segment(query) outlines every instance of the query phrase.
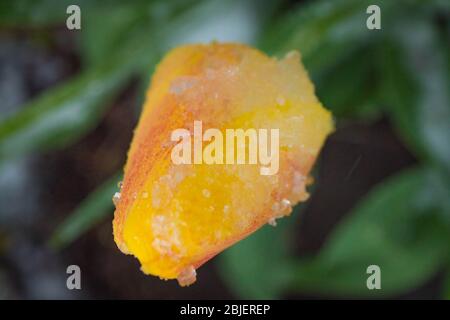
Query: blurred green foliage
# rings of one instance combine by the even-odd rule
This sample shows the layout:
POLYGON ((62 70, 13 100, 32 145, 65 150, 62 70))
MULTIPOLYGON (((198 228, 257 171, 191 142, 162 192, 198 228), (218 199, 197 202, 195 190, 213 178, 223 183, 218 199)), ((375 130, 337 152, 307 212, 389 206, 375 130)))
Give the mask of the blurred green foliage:
MULTIPOLYGON (((219 257, 221 274, 233 292, 244 298, 278 298, 289 292, 314 292, 320 294, 340 294, 357 297, 390 295, 404 292, 419 285, 440 270, 446 270, 450 279, 450 50, 450 5, 449 1, 389 0, 370 1, 360 0, 305 1, 295 5, 276 0, 260 1, 193 1, 112 1, 80 1, 83 31, 79 33, 79 47, 84 69, 69 81, 49 90, 22 108, 20 112, 0 121, 0 162, 32 152, 61 148, 77 140, 98 124, 106 110, 107 103, 132 76, 138 76, 147 84, 152 69, 164 52, 181 42, 209 40, 208 29, 216 30, 208 23, 228 14, 240 18, 232 21, 242 27, 240 32, 223 37, 251 43, 269 54, 280 56, 293 49, 300 50, 305 64, 313 79, 319 97, 335 116, 338 128, 345 119, 373 120, 382 115, 388 116, 396 131, 419 161, 417 166, 387 179, 374 188, 335 229, 320 252, 316 256, 297 258, 290 253, 289 240, 293 233, 293 220, 286 219, 273 229, 266 227, 227 250, 219 257), (365 270, 369 264, 379 264, 383 277, 383 290, 367 291, 365 270), (366 28, 367 8, 372 3, 381 7, 382 30, 371 31, 366 28)), ((50 242, 61 248, 74 240, 90 227, 111 213, 111 198, 119 177, 113 177, 92 193, 58 229, 50 242)), ((36 27, 63 24, 66 17, 65 8, 74 1, 18 0, 0 4, 0 23, 4 26, 36 27)), ((450 298, 450 281, 446 282, 442 297, 450 298)))

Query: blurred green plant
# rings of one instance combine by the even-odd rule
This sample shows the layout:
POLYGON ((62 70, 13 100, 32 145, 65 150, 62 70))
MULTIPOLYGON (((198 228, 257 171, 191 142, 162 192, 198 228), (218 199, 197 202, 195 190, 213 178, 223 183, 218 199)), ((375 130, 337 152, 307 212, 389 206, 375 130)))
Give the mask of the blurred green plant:
MULTIPOLYGON (((32 152, 64 147, 80 138, 99 123, 110 100, 132 76, 138 76, 147 84, 152 69, 162 53, 180 42, 205 40, 211 22, 227 13, 244 18, 230 23, 244 23, 240 32, 248 31, 245 39, 234 33, 227 37, 256 45, 269 54, 280 56, 293 49, 301 51, 304 62, 314 81, 318 95, 335 116, 338 127, 347 119, 371 121, 385 114, 405 144, 418 160, 418 165, 387 179, 374 188, 336 227, 319 253, 315 256, 298 258, 291 253, 289 246, 294 224, 292 220, 281 221, 275 229, 264 228, 226 251, 219 257, 221 273, 232 291, 243 298, 277 298, 292 292, 313 292, 319 294, 340 294, 357 297, 394 295, 417 287, 439 271, 446 270, 450 280, 450 47, 450 5, 449 1, 389 0, 367 1, 363 0, 305 1, 295 5, 274 0, 266 1, 263 6, 253 0, 245 1, 117 1, 80 1, 83 11, 83 30, 78 41, 84 71, 67 82, 48 91, 22 108, 18 113, 0 121, 0 162, 32 152), (379 264, 383 275, 383 290, 367 291, 365 270, 369 264, 379 264), (382 17, 382 30, 370 31, 366 28, 366 8, 371 4, 380 5, 382 17), (108 11, 102 8, 107 3, 108 11)), ((118 180, 119 173, 90 194, 56 231, 50 243, 59 248, 64 247, 111 213, 111 197, 118 180)), ((0 24, 9 27, 39 27, 64 23, 67 1, 37 0, 30 6, 30 1, 18 0, 0 4, 0 24)), ((450 281, 446 281, 442 297, 450 299, 450 281)))

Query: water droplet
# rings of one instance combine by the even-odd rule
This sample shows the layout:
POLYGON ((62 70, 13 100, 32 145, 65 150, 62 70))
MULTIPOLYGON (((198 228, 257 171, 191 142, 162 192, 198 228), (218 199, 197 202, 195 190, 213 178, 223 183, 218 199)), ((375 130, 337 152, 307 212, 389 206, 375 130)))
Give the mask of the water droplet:
POLYGON ((279 107, 280 106, 284 106, 286 102, 284 97, 282 96, 278 96, 276 100, 276 101, 279 107))
POLYGON ((281 200, 282 208, 290 207, 291 206, 291 202, 287 199, 283 199, 281 200))
POLYGON ((305 188, 305 178, 300 172, 296 171, 295 170, 293 177, 292 187, 292 191, 295 195, 299 195, 303 193, 305 188))
POLYGON ((194 86, 197 81, 197 80, 192 78, 187 77, 181 78, 180 78, 173 81, 168 92, 178 95, 189 89, 194 86))
POLYGON ((186 286, 188 286, 192 284, 196 281, 196 272, 195 268, 191 265, 183 269, 179 274, 177 278, 179 285, 183 287, 186 286))
POLYGON ((123 186, 123 182, 121 181, 119 181, 117 185, 117 186, 119 189, 119 191, 121 191, 123 186))
POLYGON ((117 208, 117 206, 119 203, 121 198, 121 194, 120 192, 116 192, 113 196, 112 199, 113 203, 117 208))
POLYGON ((144 192, 143 191, 142 196, 144 199, 148 198, 148 192, 144 192))
POLYGON ((277 226, 276 218, 271 218, 268 220, 268 224, 274 227, 277 226))
POLYGON ((163 255, 170 254, 171 252, 171 244, 167 241, 163 239, 157 237, 153 240, 152 244, 153 248, 161 254, 163 255))
POLYGON ((300 59, 300 55, 298 51, 293 50, 289 52, 285 55, 285 59, 293 59, 298 60, 300 59))
POLYGON ((225 70, 225 73, 230 76, 235 76, 239 71, 239 67, 233 66, 230 67, 225 70))
POLYGON ((291 202, 287 199, 283 199, 279 202, 275 202, 272 206, 272 210, 274 213, 276 218, 277 218, 290 214, 291 210, 292 212, 291 202))
POLYGON ((211 192, 207 189, 203 189, 202 192, 203 196, 207 198, 209 198, 211 196, 211 192))

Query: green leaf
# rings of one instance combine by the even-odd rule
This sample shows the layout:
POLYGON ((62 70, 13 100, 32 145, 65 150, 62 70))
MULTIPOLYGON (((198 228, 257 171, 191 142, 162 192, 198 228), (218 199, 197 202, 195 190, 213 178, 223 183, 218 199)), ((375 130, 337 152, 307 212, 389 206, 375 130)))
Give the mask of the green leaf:
POLYGON ((291 287, 296 290, 317 292, 323 294, 342 294, 354 296, 385 296, 403 292, 421 284, 434 274, 443 264, 447 254, 448 232, 436 212, 419 210, 417 199, 424 181, 423 171, 419 169, 412 169, 388 179, 372 191, 364 199, 334 231, 328 239, 324 247, 316 257, 302 261, 298 265, 295 286, 291 287), (378 265, 381 269, 381 290, 368 290, 366 286, 367 275, 366 270, 369 265, 378 265))
POLYGON ((418 98, 418 85, 414 78, 409 72, 406 65, 404 52, 392 41, 386 40, 378 49, 380 66, 379 70, 381 79, 380 83, 380 101, 383 106, 385 111, 394 123, 394 127, 404 139, 407 145, 419 155, 425 154, 425 147, 419 131, 418 114, 418 108, 417 104, 418 98))
MULTIPOLYGON (((142 30, 147 30, 148 38, 144 40, 148 42, 152 41, 151 36, 165 29, 170 33, 166 25, 173 23, 174 18, 196 3, 200 0, 174 0, 170 1, 160 0, 147 1, 141 0, 130 2, 118 2, 108 6, 108 10, 104 10, 104 7, 97 7, 84 11, 83 22, 83 31, 81 35, 81 43, 83 58, 86 63, 90 65, 99 62, 123 45, 131 35, 138 33, 142 30)), ((165 39, 158 39, 164 41, 155 43, 153 48, 164 47, 165 39)))
POLYGON ((115 51, 126 38, 128 36, 135 33, 133 27, 143 27, 142 19, 146 16, 147 11, 145 6, 130 5, 126 3, 111 6, 106 10, 99 8, 87 11, 83 16, 83 31, 81 34, 81 43, 83 58, 86 64, 91 65, 103 60, 105 56, 115 51))
POLYGON ((387 112, 412 151, 416 153, 421 159, 445 168, 447 177, 450 177, 450 121, 450 80, 448 34, 440 36, 435 26, 432 17, 415 12, 406 11, 405 18, 399 20, 392 32, 393 37, 384 45, 384 55, 380 55, 383 62, 382 74, 384 86, 382 92, 382 96, 387 112), (410 25, 414 25, 414 33, 410 29, 410 25))
MULTIPOLYGON (((376 32, 371 31, 366 28, 366 9, 371 3, 370 1, 350 0, 340 0, 328 1, 322 0, 311 2, 307 5, 300 5, 281 17, 262 37, 260 45, 262 49, 270 53, 282 54, 295 49, 300 51, 308 70, 313 73, 337 61, 355 48, 364 43, 377 40, 384 31, 376 32)), ((393 6, 392 2, 386 1, 379 1, 384 16, 389 16, 393 6)))
POLYGON ((19 26, 23 27, 24 25, 33 26, 46 24, 59 23, 64 20, 66 13, 66 9, 68 5, 72 4, 72 1, 66 1, 38 0, 34 1, 19 0, 15 1, 0 1, 0 23, 4 26, 19 26))
POLYGON ((377 85, 374 73, 373 45, 365 45, 360 48, 329 69, 315 79, 315 83, 317 94, 320 100, 333 114, 336 118, 354 118, 373 119, 378 117, 382 110, 376 102, 377 85))
POLYGON ((443 299, 450 300, 450 273, 448 269, 447 271, 446 277, 445 279, 442 293, 443 299))
POLYGON ((22 155, 28 152, 39 150, 45 150, 66 145, 78 138, 98 122, 102 115, 107 102, 113 97, 119 87, 135 72, 145 64, 152 60, 152 53, 146 55, 148 44, 142 44, 142 36, 132 39, 132 44, 124 47, 121 51, 107 59, 101 64, 77 76, 68 82, 48 91, 27 105, 18 113, 0 122, 0 159, 22 155))
POLYGON ((53 248, 60 249, 68 245, 74 240, 94 226, 103 219, 110 215, 113 207, 112 198, 113 194, 118 190, 118 183, 122 176, 118 174, 105 182, 86 198, 82 202, 78 207, 56 230, 50 239, 49 243, 53 248))
POLYGON ((244 1, 236 0, 223 1, 219 0, 204 1, 191 10, 187 10, 186 15, 180 17, 172 26, 172 30, 169 45, 172 46, 191 43, 202 43, 214 41, 229 42, 238 42, 242 43, 253 44, 259 35, 262 25, 267 22, 267 18, 280 0, 266 0, 262 7, 259 0, 248 0, 244 1))
POLYGON ((416 66, 416 71, 420 78, 422 98, 419 101, 420 111, 418 115, 419 119, 420 130, 423 134, 425 143, 432 159, 436 163, 446 170, 446 177, 450 180, 450 107, 450 51, 449 44, 450 38, 449 34, 445 35, 440 38, 436 30, 430 30, 429 41, 420 42, 418 45, 421 49, 420 54, 428 54, 429 59, 425 63, 421 63, 421 67, 416 66))
POLYGON ((108 54, 101 61, 62 85, 49 90, 26 106, 18 113, 0 122, 0 159, 19 156, 32 151, 41 151, 65 146, 80 137, 98 123, 108 103, 115 95, 120 87, 134 74, 151 69, 161 55, 162 50, 166 49, 164 39, 170 29, 170 24, 165 28, 151 29, 144 27, 130 34, 115 51, 108 54))
POLYGON ((108 6, 120 0, 79 0, 75 1, 71 0, 16 0, 12 1, 0 1, 0 25, 7 27, 18 27, 22 28, 27 27, 36 27, 63 23, 69 15, 65 12, 68 6, 74 4, 79 6, 81 10, 83 20, 83 12, 87 11, 96 7, 108 6))
POLYGON ((428 166, 425 172, 425 180, 418 201, 419 205, 423 208, 432 208, 440 214, 445 224, 450 228, 450 180, 446 175, 443 168, 438 166, 428 166))
POLYGON ((288 246, 290 231, 293 221, 293 217, 277 220, 278 225, 274 228, 270 226, 265 226, 247 238, 235 244, 219 255, 219 265, 221 276, 229 286, 229 289, 236 293, 237 296, 248 299, 274 299, 280 296, 287 284, 291 282, 293 273, 292 272, 288 252, 288 246))

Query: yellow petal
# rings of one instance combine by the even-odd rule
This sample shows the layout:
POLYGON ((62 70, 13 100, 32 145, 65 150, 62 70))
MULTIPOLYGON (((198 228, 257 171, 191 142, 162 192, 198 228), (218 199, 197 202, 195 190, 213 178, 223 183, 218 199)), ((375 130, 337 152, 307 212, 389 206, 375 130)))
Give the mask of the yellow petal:
MULTIPOLYGON (((314 93, 314 88, 300 61, 300 55, 293 51, 280 60, 271 58, 256 50, 241 44, 213 44, 207 45, 190 45, 177 48, 169 52, 157 68, 148 91, 144 108, 129 151, 120 198, 116 196, 116 208, 113 226, 115 241, 121 250, 138 258, 145 273, 168 279, 179 279, 180 284, 187 285, 195 281, 196 269, 219 252, 253 232, 266 223, 276 225, 276 219, 289 214, 293 205, 308 198, 306 187, 309 172, 327 136, 333 129, 331 114, 323 108, 314 93), (243 164, 209 164, 205 163, 175 164, 170 154, 178 142, 170 140, 174 130, 184 128, 193 134, 195 123, 202 124, 202 133, 211 128, 218 129, 225 142, 227 129, 279 130, 279 167, 275 174, 261 175, 261 163, 251 164, 247 162, 243 164)), ((225 147, 223 151, 225 155, 229 150, 225 147)), ((207 143, 203 142, 201 152, 207 143)))

